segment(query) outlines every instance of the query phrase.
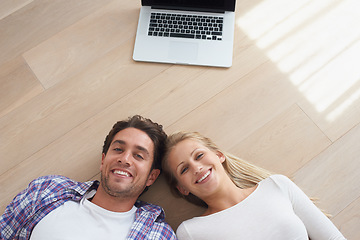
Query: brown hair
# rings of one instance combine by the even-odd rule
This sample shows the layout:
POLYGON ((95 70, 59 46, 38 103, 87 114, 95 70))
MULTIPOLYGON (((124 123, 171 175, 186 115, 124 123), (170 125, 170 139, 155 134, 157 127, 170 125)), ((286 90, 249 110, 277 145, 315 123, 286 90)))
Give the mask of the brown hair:
POLYGON ((105 156, 107 152, 115 135, 122 130, 132 127, 141 130, 147 134, 154 144, 154 157, 152 167, 152 169, 161 169, 161 163, 165 149, 165 144, 167 136, 163 129, 162 125, 155 123, 149 119, 143 117, 139 115, 134 116, 130 117, 126 120, 116 122, 113 127, 105 139, 102 152, 105 156))

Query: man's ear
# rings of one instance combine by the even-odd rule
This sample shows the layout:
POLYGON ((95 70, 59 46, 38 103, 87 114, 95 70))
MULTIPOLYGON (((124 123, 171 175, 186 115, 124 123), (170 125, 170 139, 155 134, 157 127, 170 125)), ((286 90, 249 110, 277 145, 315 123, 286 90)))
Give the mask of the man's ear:
POLYGON ((222 152, 218 151, 217 152, 216 154, 220 160, 220 161, 222 164, 225 160, 225 156, 222 152))
POLYGON ((150 173, 147 181, 146 186, 149 186, 153 184, 158 177, 160 173, 160 170, 158 169, 152 169, 150 173))
POLYGON ((100 168, 100 172, 102 170, 103 162, 104 164, 105 155, 106 154, 102 153, 102 158, 100 168))
POLYGON ((180 193, 184 195, 189 195, 189 191, 185 190, 183 187, 176 185, 178 186, 176 186, 180 193))

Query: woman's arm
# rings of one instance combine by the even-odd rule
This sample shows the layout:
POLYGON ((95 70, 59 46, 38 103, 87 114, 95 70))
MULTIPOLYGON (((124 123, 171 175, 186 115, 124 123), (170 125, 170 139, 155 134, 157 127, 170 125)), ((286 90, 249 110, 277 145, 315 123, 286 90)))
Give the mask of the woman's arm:
POLYGON ((321 212, 302 190, 294 183, 288 178, 281 175, 277 177, 279 181, 281 181, 283 186, 285 186, 289 195, 290 200, 292 203, 295 214, 301 219, 305 226, 307 230, 310 239, 314 240, 329 239, 345 239, 344 237, 336 227, 325 214, 321 212))

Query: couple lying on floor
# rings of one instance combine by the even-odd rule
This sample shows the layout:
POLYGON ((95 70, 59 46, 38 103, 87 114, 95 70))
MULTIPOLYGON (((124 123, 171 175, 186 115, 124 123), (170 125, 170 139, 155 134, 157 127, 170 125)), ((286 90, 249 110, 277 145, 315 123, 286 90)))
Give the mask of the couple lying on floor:
POLYGON ((101 181, 78 182, 62 176, 44 176, 33 180, 26 189, 19 193, 7 207, 0 219, 0 239, 143 239, 277 239, 345 239, 336 227, 290 179, 282 175, 274 175, 239 158, 221 150, 208 138, 194 132, 177 132, 168 137, 160 125, 146 118, 136 115, 125 120, 117 122, 107 136, 104 142, 100 167, 101 181), (170 225, 165 222, 165 215, 161 207, 137 199, 158 177, 162 169, 174 195, 183 197, 189 201, 206 209, 202 215, 185 221, 179 226, 175 234, 170 225))

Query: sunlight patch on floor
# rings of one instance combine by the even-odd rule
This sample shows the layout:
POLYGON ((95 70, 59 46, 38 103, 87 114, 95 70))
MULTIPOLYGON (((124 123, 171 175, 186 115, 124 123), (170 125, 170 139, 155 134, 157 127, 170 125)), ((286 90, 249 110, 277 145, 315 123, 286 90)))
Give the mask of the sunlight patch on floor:
POLYGON ((250 11, 237 19, 237 26, 246 33, 248 37, 255 41, 258 47, 266 52, 269 58, 277 65, 280 70, 288 75, 290 80, 315 108, 320 113, 325 115, 326 120, 333 121, 345 111, 355 101, 359 99, 360 77, 360 33, 360 29, 357 25, 360 21, 360 5, 357 0, 301 0, 297 1, 277 0, 264 0, 250 11))

